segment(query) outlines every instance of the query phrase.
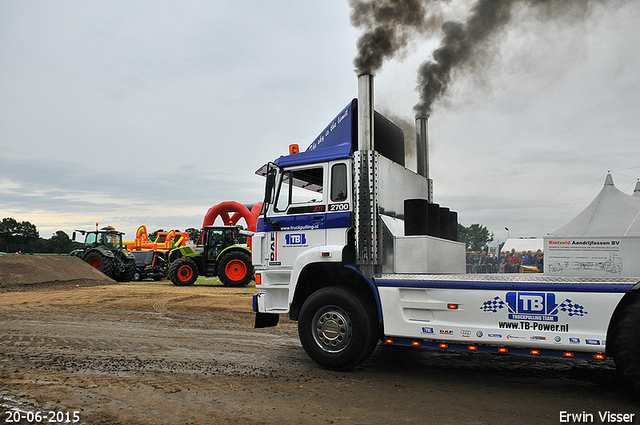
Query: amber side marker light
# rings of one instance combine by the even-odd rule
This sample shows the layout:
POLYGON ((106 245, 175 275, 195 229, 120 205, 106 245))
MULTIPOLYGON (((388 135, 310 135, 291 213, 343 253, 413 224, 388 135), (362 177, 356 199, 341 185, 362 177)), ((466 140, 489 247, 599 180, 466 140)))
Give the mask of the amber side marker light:
POLYGON ((533 349, 529 351, 529 354, 532 355, 539 355, 541 354, 540 350, 537 350, 533 349))
POLYGON ((508 349, 503 347, 499 347, 501 348, 498 348, 498 352, 501 353, 508 353, 508 349))
POLYGON ((572 358, 574 357, 574 353, 572 352, 563 352, 563 357, 572 358))
POLYGON ((477 351, 478 349, 478 347, 476 346, 471 345, 467 347, 469 351, 477 351))
POLYGON ((412 341, 412 346, 419 346, 422 344, 418 341, 412 341))
POLYGON ((449 347, 449 345, 445 343, 441 343, 440 345, 439 343, 439 348, 444 349, 450 348, 449 347))
POLYGON ((451 303, 447 304, 447 308, 450 310, 457 310, 458 308, 458 304, 454 304, 451 303))
POLYGON ((605 360, 606 358, 605 354, 599 353, 595 353, 593 357, 597 360, 605 360))
POLYGON ((394 344, 394 340, 392 339, 386 339, 385 342, 387 344, 394 344))
POLYGON ((259 274, 255 274, 255 283, 256 285, 260 285, 261 283, 261 275, 259 274))

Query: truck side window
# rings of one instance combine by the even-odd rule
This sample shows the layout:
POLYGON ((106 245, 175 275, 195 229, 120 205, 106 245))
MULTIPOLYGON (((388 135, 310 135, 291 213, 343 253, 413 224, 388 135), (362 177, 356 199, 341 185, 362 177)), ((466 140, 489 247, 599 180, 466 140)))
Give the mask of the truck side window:
POLYGON ((275 211, 285 211, 288 206, 290 202, 291 191, 290 178, 291 172, 287 172, 283 174, 283 175, 279 189, 277 193, 277 201, 275 205, 275 211))
POLYGON ((284 174, 282 180, 278 193, 275 208, 277 212, 285 211, 289 205, 294 204, 316 203, 323 201, 323 176, 324 172, 322 166, 308 169, 289 171, 284 174))
POLYGON ((347 169, 346 164, 343 163, 339 164, 335 164, 332 168, 331 191, 331 201, 336 202, 343 201, 347 199, 347 169))

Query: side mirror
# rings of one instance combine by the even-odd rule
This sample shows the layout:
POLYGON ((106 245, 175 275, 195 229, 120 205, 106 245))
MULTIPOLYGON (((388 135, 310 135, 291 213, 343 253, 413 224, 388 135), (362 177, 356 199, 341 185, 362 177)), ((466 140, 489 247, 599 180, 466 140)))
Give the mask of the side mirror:
POLYGON ((275 184, 275 173, 271 172, 269 173, 268 173, 266 177, 265 194, 264 204, 267 205, 271 203, 274 188, 275 184))

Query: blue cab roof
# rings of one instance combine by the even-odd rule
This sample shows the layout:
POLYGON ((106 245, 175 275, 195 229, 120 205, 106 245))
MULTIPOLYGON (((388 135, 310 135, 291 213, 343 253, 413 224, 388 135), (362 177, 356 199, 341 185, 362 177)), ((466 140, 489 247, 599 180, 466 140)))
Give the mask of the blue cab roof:
MULTIPOLYGON (((308 147, 305 151, 295 154, 278 157, 273 163, 283 167, 308 164, 349 158, 357 148, 357 99, 353 99, 325 128, 308 147)), ((403 166, 405 165, 404 150, 404 134, 400 128, 376 111, 374 111, 374 149, 382 155, 403 166)), ((257 174, 262 174, 259 169, 257 174)))
POLYGON ((348 158, 352 153, 353 142, 355 139, 355 131, 353 115, 356 109, 357 100, 354 99, 341 111, 310 145, 305 151, 295 154, 280 157, 273 162, 280 166, 300 165, 319 162, 348 158))

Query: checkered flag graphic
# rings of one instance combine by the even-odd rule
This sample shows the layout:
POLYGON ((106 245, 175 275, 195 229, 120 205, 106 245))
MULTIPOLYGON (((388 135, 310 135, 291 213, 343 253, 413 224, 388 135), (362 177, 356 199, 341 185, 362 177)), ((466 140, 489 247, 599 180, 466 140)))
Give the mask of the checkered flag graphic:
POLYGON ((565 299, 559 306, 558 304, 558 309, 565 312, 570 316, 583 316, 589 313, 584 309, 584 306, 573 302, 569 299, 565 299))
POLYGON ((484 302, 480 309, 486 312, 490 311, 491 312, 497 312, 498 310, 503 308, 507 306, 505 302, 500 299, 500 297, 496 296, 493 300, 489 300, 484 302))

